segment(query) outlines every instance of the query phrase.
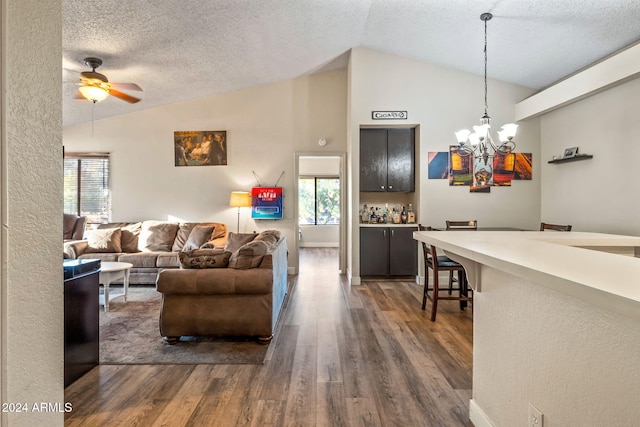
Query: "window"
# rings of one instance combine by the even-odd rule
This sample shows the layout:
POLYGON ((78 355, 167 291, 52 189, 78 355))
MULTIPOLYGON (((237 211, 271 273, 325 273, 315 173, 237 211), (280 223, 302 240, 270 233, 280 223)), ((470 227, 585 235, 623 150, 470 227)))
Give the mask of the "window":
POLYGON ((336 224, 340 224, 340 182, 339 178, 333 177, 305 177, 299 179, 299 224, 304 225, 336 224))
POLYGON ((109 155, 105 153, 66 153, 64 159, 64 213, 74 214, 87 217, 87 224, 96 224, 109 222, 111 215, 111 209, 109 185, 109 155))

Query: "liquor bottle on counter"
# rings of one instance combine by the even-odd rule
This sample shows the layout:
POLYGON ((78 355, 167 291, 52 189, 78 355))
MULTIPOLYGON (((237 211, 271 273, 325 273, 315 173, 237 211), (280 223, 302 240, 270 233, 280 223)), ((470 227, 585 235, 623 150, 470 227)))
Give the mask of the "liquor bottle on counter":
POLYGON ((408 216, 404 204, 402 208, 401 218, 401 222, 402 224, 406 224, 408 219, 408 216))
POLYGON ((394 224, 400 224, 401 222, 401 215, 399 209, 398 210, 395 206, 393 209, 392 215, 392 219, 394 224))
POLYGON ((368 223, 370 219, 368 208, 366 203, 364 206, 361 212, 361 223, 368 223))
POLYGON ((407 216, 407 223, 413 224, 414 222, 415 224, 415 214, 412 209, 412 204, 410 204, 408 205, 407 216))
POLYGON ((374 207, 371 207, 370 221, 368 221, 372 224, 377 224, 378 222, 378 220, 374 207))

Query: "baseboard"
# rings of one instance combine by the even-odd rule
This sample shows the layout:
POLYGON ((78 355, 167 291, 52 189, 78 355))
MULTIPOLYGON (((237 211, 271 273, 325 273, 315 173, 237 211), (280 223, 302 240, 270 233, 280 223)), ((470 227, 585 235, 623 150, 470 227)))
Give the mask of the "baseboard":
POLYGON ((474 399, 470 399, 469 404, 469 420, 473 423, 475 427, 494 427, 494 425, 486 414, 482 410, 477 404, 474 399))
POLYGON ((299 247, 303 248, 311 248, 316 247, 320 248, 329 247, 339 247, 339 243, 337 242, 305 242, 301 242, 299 246, 299 247))

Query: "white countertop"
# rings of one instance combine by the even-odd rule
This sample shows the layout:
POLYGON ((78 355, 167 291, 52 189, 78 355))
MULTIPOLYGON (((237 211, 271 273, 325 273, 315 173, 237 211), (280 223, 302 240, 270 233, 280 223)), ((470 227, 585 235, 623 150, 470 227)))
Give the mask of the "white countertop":
POLYGON ((598 306, 640 319, 640 258, 602 251, 626 252, 640 256, 640 237, 581 232, 493 231, 415 231, 414 239, 432 244, 443 250, 479 264, 485 265, 581 299, 598 306))

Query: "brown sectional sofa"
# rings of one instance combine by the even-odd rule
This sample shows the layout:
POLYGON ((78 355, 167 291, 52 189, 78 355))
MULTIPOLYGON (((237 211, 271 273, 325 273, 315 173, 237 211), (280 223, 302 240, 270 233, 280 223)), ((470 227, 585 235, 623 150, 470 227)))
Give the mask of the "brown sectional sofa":
POLYGON ((127 262, 133 265, 130 274, 129 284, 155 284, 159 272, 166 268, 180 268, 179 253, 185 248, 185 244, 189 244, 191 249, 195 249, 203 245, 210 247, 224 247, 227 235, 226 224, 214 222, 176 222, 147 220, 139 222, 123 222, 103 224, 96 229, 85 233, 85 240, 68 242, 64 244, 64 253, 66 258, 77 259, 99 259, 103 261, 114 261, 127 262), (211 231, 207 233, 210 227, 211 231))
POLYGON ((155 283, 163 298, 160 316, 160 332, 167 343, 174 344, 183 336, 243 336, 256 337, 261 343, 270 341, 288 289, 288 253, 286 239, 276 230, 245 234, 227 233, 225 224, 216 223, 177 223, 158 221, 144 221, 136 223, 114 223, 102 225, 96 230, 86 233, 84 241, 65 243, 65 255, 71 258, 90 258, 131 263, 130 284, 155 283))
MULTIPOLYGON (((181 336, 243 336, 256 337, 259 342, 266 343, 270 341, 287 292, 287 248, 286 239, 275 232, 276 238, 265 245, 257 245, 245 244, 238 249, 227 246, 231 257, 228 268, 165 269, 160 272, 157 282, 157 289, 163 296, 160 318, 160 332, 167 343, 172 344, 178 341, 181 336)), ((254 236, 257 242, 269 230, 254 236)), ((230 233, 230 240, 234 237, 234 233, 230 233)))

